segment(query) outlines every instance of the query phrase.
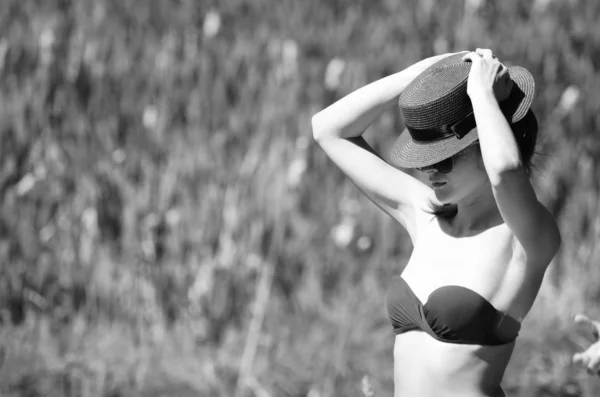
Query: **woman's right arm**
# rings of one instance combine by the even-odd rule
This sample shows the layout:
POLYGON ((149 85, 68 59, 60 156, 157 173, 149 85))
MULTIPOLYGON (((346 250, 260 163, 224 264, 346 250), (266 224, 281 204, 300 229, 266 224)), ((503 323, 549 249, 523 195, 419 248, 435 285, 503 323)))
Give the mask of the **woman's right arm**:
POLYGON ((409 83, 426 68, 443 58, 453 54, 446 54, 425 59, 402 71, 386 77, 365 86, 351 93, 313 116, 312 120, 313 136, 334 163, 378 206, 403 225, 415 242, 416 234, 415 216, 431 196, 432 192, 430 188, 415 178, 391 166, 378 156, 361 136, 368 126, 385 111, 397 105, 400 94, 409 83))

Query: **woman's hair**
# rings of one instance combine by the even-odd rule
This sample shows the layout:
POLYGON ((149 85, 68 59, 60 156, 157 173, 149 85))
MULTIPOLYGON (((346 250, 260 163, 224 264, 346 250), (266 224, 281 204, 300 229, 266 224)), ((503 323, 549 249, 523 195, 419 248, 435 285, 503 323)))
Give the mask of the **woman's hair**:
POLYGON ((522 119, 511 125, 514 134, 519 148, 524 168, 528 175, 531 175, 532 165, 532 160, 535 150, 537 141, 538 127, 537 118, 530 108, 522 119))
MULTIPOLYGON (((532 158, 534 154, 537 141, 538 125, 536 116, 530 108, 525 116, 520 120, 515 123, 511 124, 512 131, 516 139, 521 156, 523 166, 528 176, 531 176, 532 167, 532 158)), ((458 212, 456 206, 448 204, 444 205, 440 205, 430 202, 429 205, 430 209, 429 213, 433 215, 437 218, 452 219, 458 212)))

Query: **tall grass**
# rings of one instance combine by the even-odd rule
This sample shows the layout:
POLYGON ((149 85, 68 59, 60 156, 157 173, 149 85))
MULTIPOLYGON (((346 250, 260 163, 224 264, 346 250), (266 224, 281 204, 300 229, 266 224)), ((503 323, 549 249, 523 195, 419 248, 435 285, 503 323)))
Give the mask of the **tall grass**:
MULTIPOLYGON (((377 396, 392 394, 392 333, 383 310, 383 297, 389 277, 400 272, 412 249, 406 233, 362 197, 311 141, 310 116, 347 92, 434 53, 491 46, 500 57, 528 67, 537 79, 537 97, 534 107, 541 122, 541 142, 535 181, 541 199, 557 216, 563 235, 563 247, 550 269, 534 308, 523 326, 521 338, 504 380, 506 389, 513 396, 595 396, 600 390, 598 381, 570 366, 570 355, 589 344, 584 330, 576 330, 570 318, 580 310, 598 318, 600 210, 598 90, 600 86, 596 27, 600 5, 584 1, 487 2, 331 1, 222 1, 5 0, 0 3, 0 339, 0 393, 4 396, 328 396, 359 395, 371 387, 377 396)), ((388 145, 402 126, 397 113, 385 114, 367 133, 367 138, 386 158, 388 145)))

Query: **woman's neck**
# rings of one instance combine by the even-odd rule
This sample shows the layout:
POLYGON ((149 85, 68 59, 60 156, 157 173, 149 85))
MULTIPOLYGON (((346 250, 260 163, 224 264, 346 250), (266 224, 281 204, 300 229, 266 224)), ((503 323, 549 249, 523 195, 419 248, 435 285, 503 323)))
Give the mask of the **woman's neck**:
POLYGON ((455 204, 457 212, 454 217, 442 220, 441 225, 444 231, 449 234, 456 237, 469 237, 480 233, 490 228, 503 223, 503 219, 501 215, 492 192, 491 188, 480 191, 474 195, 455 204))

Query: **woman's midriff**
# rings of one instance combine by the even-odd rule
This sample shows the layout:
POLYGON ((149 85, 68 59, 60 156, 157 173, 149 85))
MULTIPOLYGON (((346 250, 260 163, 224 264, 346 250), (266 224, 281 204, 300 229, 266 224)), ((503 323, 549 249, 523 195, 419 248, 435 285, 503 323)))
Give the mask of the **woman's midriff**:
POLYGON ((514 347, 514 343, 498 346, 486 346, 445 343, 437 340, 424 332, 416 330, 397 335, 394 348, 394 362, 395 396, 430 397, 505 397, 500 385, 514 347))

